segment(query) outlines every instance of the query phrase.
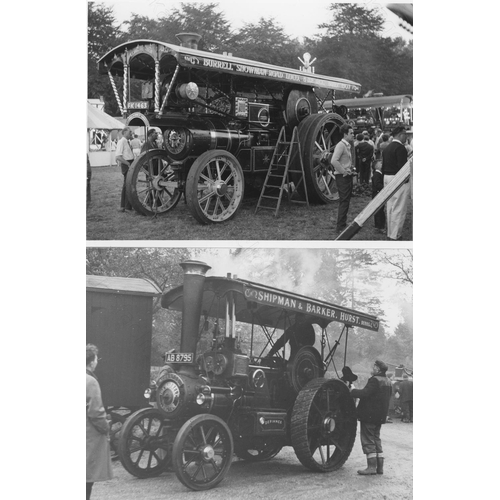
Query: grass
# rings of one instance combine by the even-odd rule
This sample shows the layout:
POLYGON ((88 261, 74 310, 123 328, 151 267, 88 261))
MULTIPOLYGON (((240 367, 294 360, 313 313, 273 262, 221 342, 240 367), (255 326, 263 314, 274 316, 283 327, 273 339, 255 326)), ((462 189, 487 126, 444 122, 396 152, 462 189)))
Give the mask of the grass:
MULTIPOLYGON (((277 218, 271 210, 262 210, 254 214, 259 194, 246 192, 242 205, 234 219, 220 224, 201 225, 192 217, 183 199, 179 203, 175 209, 162 216, 154 217, 147 217, 134 213, 118 212, 123 178, 117 167, 92 169, 92 201, 87 210, 87 240, 334 240, 336 236, 334 232, 338 204, 305 206, 300 204, 290 204, 284 196, 277 218)), ((371 218, 352 240, 377 240, 388 241, 387 236, 374 228, 371 218)), ((369 196, 352 196, 348 217, 348 225, 364 209, 371 199, 369 196)), ((402 241, 412 241, 412 205, 410 205, 404 227, 402 241)))

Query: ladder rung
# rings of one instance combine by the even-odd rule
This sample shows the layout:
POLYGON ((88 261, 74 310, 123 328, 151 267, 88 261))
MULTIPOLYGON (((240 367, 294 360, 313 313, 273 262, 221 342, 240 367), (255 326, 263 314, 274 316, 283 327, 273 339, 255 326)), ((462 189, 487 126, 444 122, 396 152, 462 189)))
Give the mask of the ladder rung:
POLYGON ((279 197, 270 196, 266 195, 261 195, 261 198, 274 199, 279 199, 279 197))
POLYGON ((259 205, 258 207, 259 209, 263 209, 276 210, 276 207, 272 207, 259 205))

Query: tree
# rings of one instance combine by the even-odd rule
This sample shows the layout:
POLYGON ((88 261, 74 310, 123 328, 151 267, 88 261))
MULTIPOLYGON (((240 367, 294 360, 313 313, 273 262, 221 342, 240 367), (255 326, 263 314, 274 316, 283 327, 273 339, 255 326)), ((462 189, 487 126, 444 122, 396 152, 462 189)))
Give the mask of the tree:
POLYGON ((329 7, 333 14, 331 22, 323 23, 318 28, 326 28, 328 36, 341 37, 345 35, 353 35, 365 37, 368 36, 375 36, 381 32, 384 23, 384 19, 377 11, 377 9, 368 8, 361 4, 333 3, 329 7))
POLYGON ((98 98, 103 95, 106 105, 106 112, 113 114, 118 114, 118 107, 115 101, 115 98, 107 76, 98 74, 97 62, 104 54, 116 45, 119 33, 112 7, 108 7, 103 4, 96 4, 93 2, 88 2, 88 98, 98 98))
POLYGON ((181 3, 181 9, 174 9, 170 17, 172 22, 177 23, 180 27, 181 31, 188 32, 195 32, 202 36, 199 45, 199 49, 219 52, 226 49, 228 39, 232 36, 229 22, 226 20, 223 12, 215 12, 219 5, 215 3, 204 4, 196 3, 181 3))
POLYGON ((296 67, 299 65, 297 57, 301 54, 301 46, 298 40, 294 40, 286 34, 282 26, 277 23, 273 18, 266 19, 261 17, 258 23, 245 23, 244 25, 230 41, 234 53, 239 57, 281 66, 296 67))

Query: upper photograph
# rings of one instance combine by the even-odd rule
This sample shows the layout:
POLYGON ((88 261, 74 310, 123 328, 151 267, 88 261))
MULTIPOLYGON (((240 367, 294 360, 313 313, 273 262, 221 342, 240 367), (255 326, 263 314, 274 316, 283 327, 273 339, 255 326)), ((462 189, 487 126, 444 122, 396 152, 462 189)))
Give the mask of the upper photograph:
POLYGON ((221 0, 217 2, 88 2, 87 185, 87 240, 348 240, 413 241, 413 4, 356 4, 309 0, 306 10, 292 9, 286 2, 246 2, 221 0))

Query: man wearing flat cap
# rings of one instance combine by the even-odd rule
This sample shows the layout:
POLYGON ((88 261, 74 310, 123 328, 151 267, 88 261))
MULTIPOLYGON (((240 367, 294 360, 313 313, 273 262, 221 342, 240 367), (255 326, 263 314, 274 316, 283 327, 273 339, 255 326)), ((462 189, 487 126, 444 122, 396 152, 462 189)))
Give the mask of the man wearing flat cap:
POLYGON ((372 367, 371 377, 363 389, 351 389, 351 396, 360 399, 357 409, 357 417, 360 422, 360 436, 363 453, 367 456, 367 468, 363 470, 359 470, 357 474, 364 475, 368 475, 383 474, 384 456, 380 436, 381 425, 386 422, 389 406, 390 397, 392 392, 392 387, 390 382, 386 375, 388 367, 384 362, 377 360, 372 367))

